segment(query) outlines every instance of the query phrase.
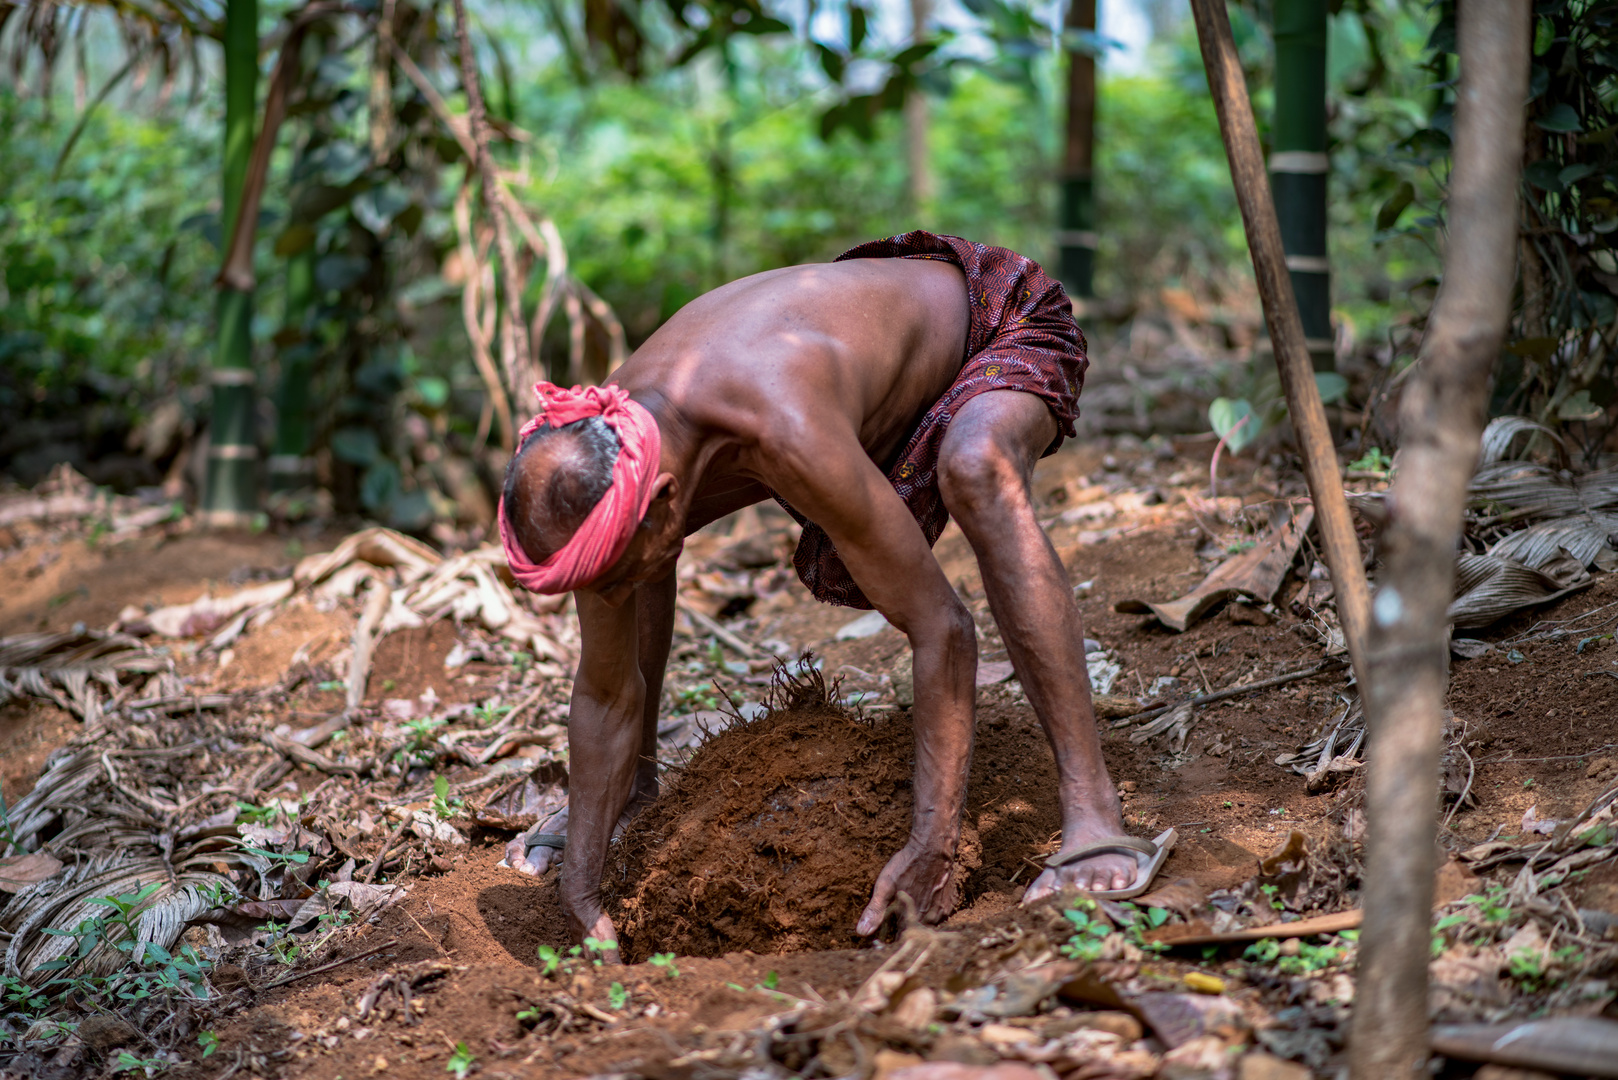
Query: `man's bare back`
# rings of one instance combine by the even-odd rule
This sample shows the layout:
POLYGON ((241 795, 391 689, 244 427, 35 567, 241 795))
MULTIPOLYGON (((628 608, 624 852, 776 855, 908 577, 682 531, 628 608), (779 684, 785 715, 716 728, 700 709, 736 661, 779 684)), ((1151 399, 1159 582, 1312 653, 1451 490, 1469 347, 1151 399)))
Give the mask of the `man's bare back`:
MULTIPOLYGON (((583 644, 570 721, 572 787, 561 881, 563 903, 575 936, 613 937, 598 891, 608 843, 620 818, 656 796, 656 719, 673 626, 675 564, 685 536, 724 514, 777 494, 826 534, 864 598, 909 638, 914 652, 916 753, 915 814, 910 841, 885 867, 858 929, 872 933, 898 891, 908 893, 926 919, 942 919, 954 904, 953 866, 972 744, 976 656, 975 626, 885 469, 962 370, 971 322, 969 284, 960 267, 944 261, 884 258, 787 268, 736 281, 692 302, 649 339, 611 380, 655 418, 662 445, 650 505, 621 558, 576 592, 583 644)), ((1057 755, 1064 820, 1064 853, 1124 835, 1117 800, 1102 763, 1082 654, 1082 631, 1064 571, 1033 516, 1026 485, 1033 463, 1057 436, 1057 424, 1041 397, 1009 390, 966 399, 949 422, 939 457, 938 488, 977 551, 994 613, 1057 755)), ((1032 895, 1069 884, 1095 889, 1123 887, 1134 878, 1135 858, 1102 850, 1039 877, 1032 895)), ((508 478, 508 496, 547 484, 570 461, 567 441, 555 437, 523 451, 508 478)), ((541 869, 555 852, 536 848, 541 869)))

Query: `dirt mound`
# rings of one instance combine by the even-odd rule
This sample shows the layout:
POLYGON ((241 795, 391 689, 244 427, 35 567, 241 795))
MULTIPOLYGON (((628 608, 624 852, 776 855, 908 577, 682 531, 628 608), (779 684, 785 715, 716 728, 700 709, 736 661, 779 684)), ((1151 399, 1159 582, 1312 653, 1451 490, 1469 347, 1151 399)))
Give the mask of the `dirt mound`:
MULTIPOLYGON (((758 719, 733 726, 706 741, 622 838, 614 878, 622 890, 615 918, 629 956, 641 961, 656 950, 707 957, 745 949, 765 954, 856 945, 853 929, 882 865, 907 839, 912 807, 913 734, 909 720, 899 714, 868 721, 830 703, 817 672, 807 681, 780 684, 773 709, 758 719)), ((978 861, 975 829, 964 828, 957 879, 962 881, 978 861)))

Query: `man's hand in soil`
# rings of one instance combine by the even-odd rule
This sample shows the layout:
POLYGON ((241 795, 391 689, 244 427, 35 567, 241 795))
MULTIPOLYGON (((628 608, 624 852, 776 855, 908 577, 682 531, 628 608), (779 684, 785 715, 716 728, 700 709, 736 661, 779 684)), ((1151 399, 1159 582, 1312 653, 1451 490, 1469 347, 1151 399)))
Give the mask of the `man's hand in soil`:
MULTIPOLYGON (((1034 463, 1071 431, 1085 360, 1064 294, 1034 264, 1010 252, 918 233, 858 249, 850 261, 781 269, 734 282, 686 305, 613 374, 610 386, 577 395, 546 389, 546 423, 526 432, 507 472, 501 529, 514 574, 529 587, 548 592, 575 590, 583 640, 570 717, 570 817, 561 875, 562 902, 575 938, 605 936, 600 884, 613 827, 656 794, 656 719, 674 623, 675 567, 686 535, 745 506, 777 496, 806 521, 798 562, 807 585, 822 600, 875 608, 909 638, 914 654, 916 766, 911 838, 882 871, 858 929, 872 933, 897 893, 906 893, 929 922, 947 917, 957 900, 953 871, 971 754, 975 703, 976 627, 929 548, 950 515, 959 522, 978 557, 991 610, 1056 755, 1068 844, 1124 833, 1091 712, 1079 616, 1065 571, 1035 518, 1028 488, 1034 463), (886 258, 920 250, 934 258, 886 258)), ((1132 878, 1132 860, 1108 854, 1041 877, 1035 889, 1068 883, 1099 889, 1132 878)))

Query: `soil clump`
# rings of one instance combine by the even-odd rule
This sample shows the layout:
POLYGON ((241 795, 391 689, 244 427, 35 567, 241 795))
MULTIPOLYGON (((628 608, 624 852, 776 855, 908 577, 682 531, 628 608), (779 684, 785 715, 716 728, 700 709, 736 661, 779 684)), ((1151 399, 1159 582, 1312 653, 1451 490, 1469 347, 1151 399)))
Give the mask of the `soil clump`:
MULTIPOLYGON (((777 685, 771 710, 754 720, 740 722, 709 738, 665 787, 657 801, 632 822, 617 848, 617 867, 609 873, 619 889, 618 926, 628 956, 641 961, 655 951, 709 957, 742 950, 773 953, 853 946, 853 929, 883 863, 906 842, 911 815, 912 725, 901 715, 869 721, 831 703, 818 671, 777 685)), ((963 840, 956 882, 976 863, 975 830, 963 840)))

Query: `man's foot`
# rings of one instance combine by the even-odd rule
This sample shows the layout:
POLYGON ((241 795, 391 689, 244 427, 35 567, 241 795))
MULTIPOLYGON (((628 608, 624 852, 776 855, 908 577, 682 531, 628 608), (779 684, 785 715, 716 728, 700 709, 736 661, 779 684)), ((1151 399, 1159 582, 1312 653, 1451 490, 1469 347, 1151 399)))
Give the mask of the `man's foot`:
MULTIPOLYGON (((1130 888, 1137 883, 1141 864, 1132 852, 1118 851, 1098 853, 1074 862, 1045 869, 1028 888, 1022 903, 1028 904, 1059 891, 1077 889, 1094 893, 1130 888)), ((1096 842, 1109 840, 1128 835, 1119 819, 1115 824, 1099 821, 1076 829, 1064 830, 1063 848, 1053 858, 1096 842)))
POLYGON ((510 867, 530 876, 541 876, 549 869, 561 862, 567 833, 568 813, 565 807, 526 832, 519 835, 505 846, 505 860, 510 867))

